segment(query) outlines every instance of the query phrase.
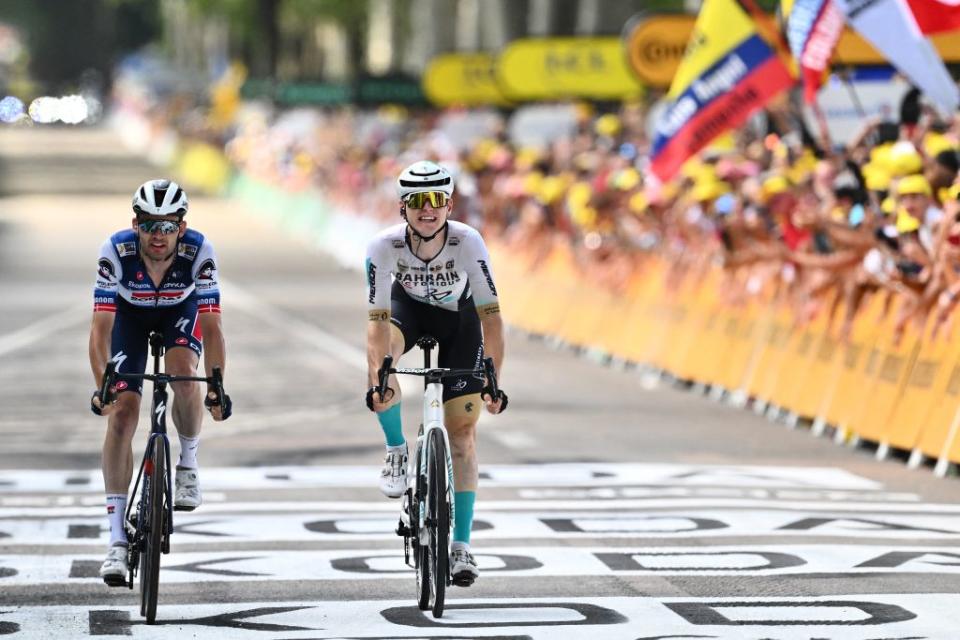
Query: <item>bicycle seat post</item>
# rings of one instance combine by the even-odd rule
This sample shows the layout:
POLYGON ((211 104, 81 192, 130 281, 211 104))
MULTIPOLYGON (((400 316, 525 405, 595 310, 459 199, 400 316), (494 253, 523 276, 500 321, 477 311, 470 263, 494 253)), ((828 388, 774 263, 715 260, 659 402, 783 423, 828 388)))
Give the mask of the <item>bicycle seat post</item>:
MULTIPOLYGON (((428 370, 431 366, 431 351, 437 344, 436 339, 429 335, 418 338, 417 345, 423 350, 424 356, 424 368, 428 370)), ((425 378, 425 386, 430 382, 425 378)))
POLYGON ((159 372, 159 359, 163 352, 163 335, 158 332, 151 332, 149 336, 149 342, 152 356, 154 357, 154 369, 155 373, 159 372))

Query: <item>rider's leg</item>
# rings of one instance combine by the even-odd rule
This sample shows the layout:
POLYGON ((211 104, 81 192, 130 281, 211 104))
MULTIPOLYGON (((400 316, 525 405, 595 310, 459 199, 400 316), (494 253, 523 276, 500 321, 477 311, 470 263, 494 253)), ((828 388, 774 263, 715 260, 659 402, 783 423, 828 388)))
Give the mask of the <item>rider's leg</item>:
MULTIPOLYGON (((199 382, 180 381, 171 383, 174 396, 171 408, 171 415, 179 436, 180 446, 180 454, 175 473, 174 507, 178 510, 191 511, 202 504, 202 495, 200 489, 197 455, 203 411, 202 397, 204 393, 199 382)), ((176 376, 195 376, 199 358, 198 354, 190 348, 180 347, 168 348, 165 355, 165 367, 168 374, 176 376)))
MULTIPOLYGON (((401 412, 401 395, 397 375, 391 375, 388 384, 394 392, 389 408, 376 414, 380 425, 383 432, 388 450, 392 448, 403 447, 405 443, 402 427, 401 412)), ((390 350, 395 363, 399 360, 404 351, 404 337, 400 329, 396 325, 390 324, 390 350)))
MULTIPOLYGON (((203 391, 199 382, 171 382, 173 399, 170 413, 180 439, 181 449, 178 466, 186 468, 194 468, 198 467, 196 458, 203 412, 203 391)), ((165 356, 165 370, 170 376, 197 376, 198 355, 190 348, 178 347, 167 349, 165 356)))
POLYGON ((476 426, 482 402, 479 394, 469 394, 451 399, 444 404, 446 426, 450 443, 454 477, 455 520, 454 525, 453 542, 469 544, 473 518, 474 505, 478 480, 478 469, 476 447, 476 426))
POLYGON ((137 426, 140 404, 140 395, 134 391, 118 393, 116 404, 107 421, 107 427, 102 452, 102 469, 104 480, 110 529, 110 544, 127 542, 126 535, 123 524, 124 513, 126 508, 127 494, 132 476, 133 463, 132 440, 137 426))

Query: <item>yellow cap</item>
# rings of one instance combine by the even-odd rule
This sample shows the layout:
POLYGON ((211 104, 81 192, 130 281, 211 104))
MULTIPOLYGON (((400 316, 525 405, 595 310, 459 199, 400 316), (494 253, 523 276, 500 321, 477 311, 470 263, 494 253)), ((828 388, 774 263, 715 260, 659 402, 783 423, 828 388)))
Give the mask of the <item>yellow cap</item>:
POLYGON ((641 214, 645 212, 649 204, 648 197, 641 191, 639 191, 631 196, 628 203, 629 209, 636 214, 641 214))
POLYGON ((764 180, 761 187, 764 199, 767 199, 775 195, 788 191, 791 185, 786 176, 777 174, 769 177, 764 180))
POLYGON ((898 233, 908 233, 918 230, 920 226, 920 221, 911 216, 905 209, 901 208, 897 211, 896 226, 898 233))
POLYGON ((572 210, 571 213, 571 220, 581 228, 590 228, 595 225, 597 217, 597 212, 593 207, 583 206, 572 210))
POLYGON ((932 196, 932 190, 930 184, 923 175, 915 174, 901 178, 897 183, 896 190, 898 196, 917 194, 928 196, 932 196))
POLYGON ((911 143, 903 141, 896 144, 891 147, 888 162, 888 166, 892 174, 896 176, 905 176, 920 172, 923 166, 923 161, 921 155, 911 143))
POLYGON ((878 163, 870 162, 863 166, 862 171, 865 181, 867 189, 871 191, 885 191, 889 190, 891 179, 889 171, 878 163))
POLYGON ((595 132, 599 135, 607 137, 613 137, 620 133, 621 127, 620 118, 614 114, 605 114, 597 119, 594 126, 595 132))
POLYGON ((536 194, 540 191, 542 183, 544 179, 543 174, 539 172, 529 172, 523 179, 523 190, 525 194, 530 195, 536 194))
POLYGON ((548 205, 553 203, 563 194, 565 187, 564 181, 561 177, 555 176, 547 176, 541 181, 538 198, 541 202, 548 205))
POLYGON ((581 181, 576 183, 569 188, 567 195, 567 206, 572 211, 586 206, 590 199, 592 194, 592 190, 589 184, 581 181))
POLYGON ((713 200, 730 191, 730 185, 724 182, 718 181, 714 179, 709 179, 701 181, 694 185, 692 192, 693 199, 699 202, 713 200))
POLYGON ((927 157, 932 158, 939 154, 940 152, 952 149, 956 149, 956 145, 949 139, 945 136, 938 133, 930 132, 925 135, 923 142, 923 148, 927 157))
POLYGON ((887 196, 881 203, 881 211, 886 215, 893 214, 896 209, 896 200, 891 196, 887 196))
POLYGON ((639 185, 641 178, 639 172, 635 169, 631 167, 619 171, 614 174, 612 180, 613 186, 622 191, 627 191, 632 189, 639 185))

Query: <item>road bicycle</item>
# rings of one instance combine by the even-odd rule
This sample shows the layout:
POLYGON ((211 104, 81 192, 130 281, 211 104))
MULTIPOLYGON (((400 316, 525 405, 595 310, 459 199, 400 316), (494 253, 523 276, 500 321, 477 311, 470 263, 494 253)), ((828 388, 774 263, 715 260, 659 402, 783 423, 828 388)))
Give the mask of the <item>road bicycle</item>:
POLYGON ((169 553, 170 545, 169 538, 173 531, 173 503, 171 485, 170 444, 167 436, 166 421, 168 402, 167 385, 173 382, 187 381, 206 382, 217 396, 214 402, 223 405, 225 395, 223 389, 221 369, 214 368, 210 377, 174 376, 162 373, 160 361, 163 353, 163 335, 153 331, 148 338, 154 365, 152 374, 132 374, 116 372, 116 362, 108 362, 101 384, 100 395, 106 405, 115 399, 114 385, 119 381, 148 380, 154 382, 151 410, 151 431, 136 481, 130 495, 124 520, 128 535, 128 573, 125 583, 131 590, 139 572, 141 603, 141 615, 145 617, 148 624, 154 624, 158 598, 160 555, 169 553), (139 500, 134 500, 139 490, 139 500), (143 567, 139 566, 142 555, 143 567))
POLYGON ((406 564, 416 570, 418 605, 421 610, 431 610, 434 617, 439 618, 443 613, 446 587, 451 584, 449 561, 450 539, 454 514, 454 485, 452 461, 447 432, 443 422, 443 393, 442 380, 447 377, 466 376, 485 377, 494 398, 499 396, 492 358, 484 358, 482 369, 465 369, 431 368, 431 350, 438 344, 433 337, 423 336, 416 343, 424 351, 424 368, 392 368, 393 356, 386 355, 378 372, 378 391, 381 397, 386 397, 389 374, 422 376, 426 380, 423 401, 423 419, 419 427, 415 455, 409 460, 407 488, 403 495, 401 513, 396 533, 404 538, 404 555, 406 564))

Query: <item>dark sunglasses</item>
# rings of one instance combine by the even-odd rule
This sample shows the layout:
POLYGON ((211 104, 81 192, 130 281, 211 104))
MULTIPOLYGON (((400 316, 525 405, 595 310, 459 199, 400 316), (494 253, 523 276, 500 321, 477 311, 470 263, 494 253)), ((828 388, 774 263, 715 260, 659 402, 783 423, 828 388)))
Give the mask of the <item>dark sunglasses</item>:
POLYGON ((407 207, 411 209, 421 209, 425 207, 428 201, 435 209, 446 205, 448 201, 448 197, 446 193, 437 191, 423 192, 410 194, 404 201, 407 207))
POLYGON ((151 234, 158 232, 162 235, 166 235, 178 232, 180 228, 180 223, 166 220, 149 220, 138 222, 138 229, 144 233, 151 234))

